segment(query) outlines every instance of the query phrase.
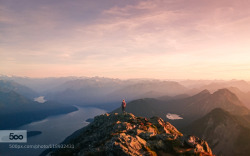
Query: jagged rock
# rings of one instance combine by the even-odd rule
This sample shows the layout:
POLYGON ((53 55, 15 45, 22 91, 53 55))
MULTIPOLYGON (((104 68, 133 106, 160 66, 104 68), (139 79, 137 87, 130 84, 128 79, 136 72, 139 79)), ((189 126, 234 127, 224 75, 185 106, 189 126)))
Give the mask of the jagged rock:
POLYGON ((106 114, 95 117, 93 122, 83 129, 83 131, 77 136, 71 139, 67 144, 74 144, 75 148, 73 149, 60 149, 51 153, 51 155, 89 155, 128 156, 128 155, 135 156, 144 155, 146 156, 155 155, 212 155, 212 152, 206 141, 194 136, 188 136, 184 135, 177 130, 174 126, 158 117, 153 117, 149 119, 141 117, 137 117, 130 113, 126 113, 120 114, 117 113, 113 114, 107 114, 106 114))
POLYGON ((186 144, 185 143, 189 146, 194 148, 194 152, 196 153, 203 152, 203 153, 205 152, 212 153, 212 152, 207 142, 195 136, 187 135, 189 136, 184 136, 181 138, 178 139, 181 141, 185 141, 182 143, 186 144))

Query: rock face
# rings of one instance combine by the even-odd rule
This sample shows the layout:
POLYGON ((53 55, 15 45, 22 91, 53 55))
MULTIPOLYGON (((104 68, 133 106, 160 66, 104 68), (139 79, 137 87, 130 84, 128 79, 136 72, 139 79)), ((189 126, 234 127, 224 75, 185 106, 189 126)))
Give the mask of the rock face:
POLYGON ((164 122, 161 118, 153 117, 149 119, 141 117, 137 117, 130 113, 118 114, 117 112, 112 114, 106 114, 95 117, 93 122, 86 127, 82 129, 80 133, 79 132, 77 136, 71 137, 67 142, 63 142, 69 144, 74 144, 74 149, 61 149, 50 153, 50 155, 89 155, 128 156, 151 155, 155 156, 160 155, 165 155, 169 156, 174 155, 212 155, 212 152, 206 141, 194 136, 190 136, 184 135, 177 130, 174 126, 167 122, 164 122))
POLYGON ((209 144, 215 154, 221 156, 248 156, 250 152, 250 130, 248 121, 243 118, 239 116, 235 116, 224 110, 220 108, 216 108, 209 113, 203 117, 197 120, 182 130, 190 134, 193 134, 206 140, 209 144))

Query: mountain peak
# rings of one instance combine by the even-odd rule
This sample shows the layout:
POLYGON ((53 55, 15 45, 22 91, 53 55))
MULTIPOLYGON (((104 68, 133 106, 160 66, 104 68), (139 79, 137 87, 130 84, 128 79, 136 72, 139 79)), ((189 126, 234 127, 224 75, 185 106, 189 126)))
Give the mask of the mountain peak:
MULTIPOLYGON (((226 98, 237 102, 240 103, 240 101, 238 97, 228 89, 226 88, 222 89, 220 89, 213 93, 212 95, 216 97, 223 97, 225 99, 226 98)), ((242 105, 241 103, 240 105, 242 105)))
POLYGON ((230 90, 226 88, 221 88, 223 89, 219 89, 212 94, 233 94, 230 90))
POLYGON ((210 96, 212 94, 209 92, 210 91, 206 89, 193 96, 194 97, 198 98, 210 96))
POLYGON ((108 113, 95 117, 93 122, 90 123, 87 127, 83 128, 77 136, 73 134, 67 143, 70 144, 74 144, 75 148, 74 150, 67 149, 67 152, 65 149, 61 149, 50 154, 54 155, 58 155, 62 154, 66 152, 72 155, 143 155, 164 155, 168 154, 177 155, 212 155, 212 152, 206 141, 194 136, 190 136, 184 135, 177 130, 174 126, 169 123, 158 117, 153 117, 149 119, 142 117, 137 117, 130 113, 125 113, 121 114, 115 113, 109 114, 108 113))
POLYGON ((205 90, 202 91, 198 94, 212 94, 208 91, 210 90, 205 89, 205 90))
POLYGON ((214 109, 206 115, 209 117, 211 117, 218 121, 218 120, 222 120, 220 121, 223 122, 223 119, 226 118, 230 118, 231 120, 235 120, 234 119, 230 114, 230 113, 221 108, 216 108, 214 109))

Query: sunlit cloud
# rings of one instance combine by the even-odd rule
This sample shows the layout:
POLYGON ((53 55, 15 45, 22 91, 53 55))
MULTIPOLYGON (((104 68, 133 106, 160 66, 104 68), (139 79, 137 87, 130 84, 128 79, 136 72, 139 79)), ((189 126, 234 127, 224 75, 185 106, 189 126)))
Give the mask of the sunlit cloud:
POLYGON ((68 1, 64 0, 51 2, 26 0, 21 3, 17 1, 7 1, 0 4, 0 48, 0 73, 7 74, 42 77, 62 75, 93 76, 97 75, 110 77, 129 78, 147 77, 152 78, 176 78, 180 79, 191 78, 197 79, 201 78, 206 79, 223 78, 227 79, 238 78, 250 79, 246 73, 250 74, 247 70, 250 65, 248 60, 250 47, 250 15, 249 4, 242 0, 237 1, 229 0, 218 1, 214 0, 209 1, 197 0, 173 0, 119 1, 109 0, 104 4, 100 0, 86 1, 68 1))

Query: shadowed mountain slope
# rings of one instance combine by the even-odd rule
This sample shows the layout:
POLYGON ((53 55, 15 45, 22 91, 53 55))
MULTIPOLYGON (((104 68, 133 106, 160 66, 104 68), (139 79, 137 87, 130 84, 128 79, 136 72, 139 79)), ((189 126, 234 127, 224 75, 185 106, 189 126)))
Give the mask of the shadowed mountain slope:
POLYGON ((64 105, 60 104, 56 102, 48 101, 44 103, 40 103, 33 101, 28 98, 27 98, 11 89, 0 86, 0 119, 5 119, 0 121, 0 129, 9 129, 16 128, 20 126, 34 121, 41 120, 49 116, 67 113, 78 110, 74 106, 64 105))
POLYGON ((250 129, 241 124, 244 119, 243 119, 238 116, 234 116, 220 108, 216 108, 209 113, 205 116, 195 121, 184 129, 185 132, 189 134, 195 135, 202 138, 203 139, 207 140, 213 151, 216 155, 233 156, 238 155, 245 156, 249 155, 250 151, 250 129))
POLYGON ((19 84, 13 81, 5 80, 0 80, 0 91, 14 91, 22 95, 31 99, 32 99, 38 96, 39 94, 34 91, 31 89, 25 86, 19 84))
MULTIPOLYGON (((159 116, 165 120, 168 113, 177 114, 179 115, 184 119, 180 120, 174 120, 170 122, 179 128, 187 125, 193 121, 205 115, 215 108, 222 108, 231 113, 237 115, 248 115, 249 111, 241 102, 236 95, 231 92, 227 89, 221 89, 211 94, 207 89, 195 95, 190 97, 173 100, 164 101, 155 99, 141 99, 133 101, 127 104, 126 111, 138 115, 149 117, 155 116, 155 115, 159 116)), ((116 112, 121 113, 121 107, 113 111, 116 112)))

